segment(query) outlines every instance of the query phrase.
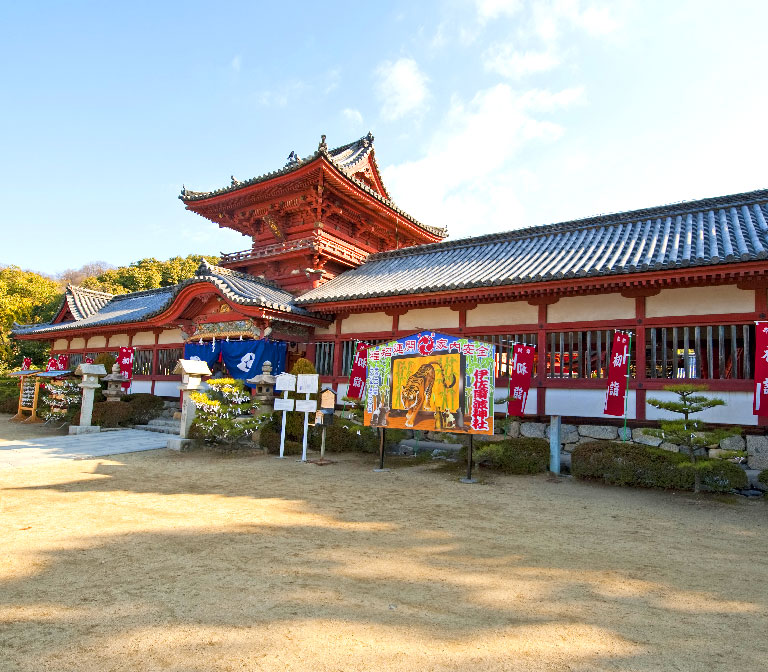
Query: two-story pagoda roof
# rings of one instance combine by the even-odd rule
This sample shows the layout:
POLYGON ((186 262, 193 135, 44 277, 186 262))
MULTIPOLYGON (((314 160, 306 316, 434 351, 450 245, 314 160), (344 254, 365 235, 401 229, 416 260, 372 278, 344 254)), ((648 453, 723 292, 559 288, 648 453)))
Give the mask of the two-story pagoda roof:
POLYGON ((220 197, 246 191, 250 188, 305 170, 309 166, 322 162, 334 170, 339 176, 364 194, 412 225, 434 239, 440 239, 447 236, 447 229, 421 223, 394 203, 384 185, 375 159, 374 136, 369 132, 366 136, 345 145, 332 149, 328 149, 323 135, 317 150, 312 154, 303 158, 296 157, 285 164, 282 168, 242 181, 232 178, 230 185, 211 191, 192 191, 183 186, 179 199, 183 201, 188 208, 220 224, 216 210, 207 210, 201 206, 213 199, 220 203, 220 197), (366 162, 370 167, 370 178, 364 180, 359 177, 359 167, 366 162))

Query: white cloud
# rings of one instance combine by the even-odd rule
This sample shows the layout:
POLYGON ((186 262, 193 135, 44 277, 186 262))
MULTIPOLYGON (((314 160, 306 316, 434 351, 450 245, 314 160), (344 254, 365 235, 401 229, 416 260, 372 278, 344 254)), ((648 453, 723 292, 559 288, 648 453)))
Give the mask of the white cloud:
POLYGON ((344 118, 356 126, 362 126, 363 122, 363 117, 359 110, 352 108, 346 108, 341 112, 344 118))
MULTIPOLYGON (((616 31, 622 25, 618 17, 623 5, 604 6, 593 4, 583 7, 579 0, 551 0, 547 2, 542 0, 528 4, 514 20, 508 38, 492 43, 483 54, 483 64, 486 70, 497 73, 509 79, 517 80, 529 75, 551 71, 565 61, 573 33, 583 32, 591 36, 605 36, 616 31)), ((478 1, 477 10, 477 19, 481 26, 496 9, 494 1, 488 8, 478 1)))
POLYGON ((537 89, 528 91, 521 95, 521 102, 526 109, 540 111, 552 111, 558 108, 563 108, 578 104, 585 102, 585 91, 583 87, 570 87, 555 93, 550 91, 537 89))
POLYGON ((410 114, 424 109, 428 96, 427 78, 413 59, 401 58, 394 62, 386 61, 377 68, 376 73, 378 80, 376 84, 376 93, 382 104, 381 115, 386 121, 393 121, 404 117, 410 114))
POLYGON ((538 142, 552 143, 563 135, 565 129, 552 121, 536 118, 533 112, 548 111, 574 104, 582 95, 577 88, 554 93, 535 90, 519 93, 506 84, 500 84, 480 92, 467 103, 455 97, 447 113, 421 159, 389 167, 384 170, 385 183, 398 204, 426 224, 449 227, 452 237, 512 228, 523 217, 523 210, 515 194, 516 184, 530 182, 530 177, 514 165, 514 160, 524 146, 538 142))
POLYGON ((513 79, 519 79, 529 74, 552 70, 560 64, 560 59, 556 54, 550 51, 517 51, 509 44, 497 44, 490 47, 483 55, 484 67, 505 77, 513 79))
POLYGON ((522 7, 522 0, 476 0, 475 3, 479 20, 482 23, 498 18, 500 16, 513 16, 521 11, 522 7))
POLYGON ((620 27, 620 23, 614 15, 613 17, 607 7, 593 7, 588 8, 578 16, 577 24, 589 33, 593 35, 605 35, 614 32, 620 27))

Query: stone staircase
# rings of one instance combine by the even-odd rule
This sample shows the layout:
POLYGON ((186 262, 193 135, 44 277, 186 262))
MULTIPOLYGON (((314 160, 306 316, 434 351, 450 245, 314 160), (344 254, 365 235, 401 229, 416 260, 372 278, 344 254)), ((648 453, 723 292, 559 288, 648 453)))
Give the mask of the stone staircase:
POLYGON ((162 412, 160 416, 151 420, 145 425, 135 425, 134 429, 179 436, 180 432, 180 416, 178 402, 172 402, 166 401, 162 412))

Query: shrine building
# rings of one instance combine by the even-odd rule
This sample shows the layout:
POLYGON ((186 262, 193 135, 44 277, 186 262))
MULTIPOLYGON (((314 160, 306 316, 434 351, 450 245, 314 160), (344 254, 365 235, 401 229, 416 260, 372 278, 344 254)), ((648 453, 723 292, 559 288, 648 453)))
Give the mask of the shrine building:
POLYGON ((371 133, 353 143, 329 150, 323 137, 315 153, 303 159, 292 153, 289 163, 276 171, 209 192, 182 190, 180 199, 188 210, 250 238, 248 249, 223 255, 220 267, 203 262, 194 277, 174 286, 117 296, 71 286, 51 323, 16 327, 15 338, 50 341, 53 355, 67 354, 72 367, 84 358, 128 346, 134 347, 134 391, 178 397, 178 378, 170 373, 185 353, 229 343, 272 342, 282 345, 278 370, 288 369, 299 356, 313 360, 324 385, 345 393, 356 342, 380 343, 423 330, 470 336, 496 345, 496 402, 506 398, 512 344, 520 342, 537 345, 536 369, 525 413, 535 416, 561 415, 567 418, 601 418, 613 331, 622 330, 633 335, 628 418, 639 421, 659 419, 661 412, 645 403, 648 395, 664 397, 663 386, 682 379, 705 383, 728 404, 708 411, 707 421, 745 425, 768 424, 768 418, 752 415, 755 323, 768 315, 768 189, 444 242, 447 230, 419 222, 396 206, 380 179, 371 133))

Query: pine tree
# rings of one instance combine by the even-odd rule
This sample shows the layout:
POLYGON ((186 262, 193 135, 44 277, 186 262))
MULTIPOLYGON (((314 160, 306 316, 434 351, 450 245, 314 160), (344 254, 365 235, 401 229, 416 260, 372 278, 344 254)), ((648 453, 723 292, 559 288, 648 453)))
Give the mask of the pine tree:
POLYGON ((694 492, 700 492, 701 484, 701 473, 708 465, 707 461, 698 459, 697 452, 707 446, 718 443, 726 437, 741 433, 741 428, 725 429, 712 429, 698 419, 692 419, 690 416, 708 409, 725 405, 722 399, 705 396, 699 393, 710 389, 705 385, 683 384, 665 386, 664 390, 677 395, 678 400, 664 400, 653 398, 648 399, 647 403, 656 408, 681 415, 683 419, 660 420, 660 429, 645 429, 645 433, 683 447, 688 455, 691 462, 684 466, 692 468, 694 473, 694 492))

